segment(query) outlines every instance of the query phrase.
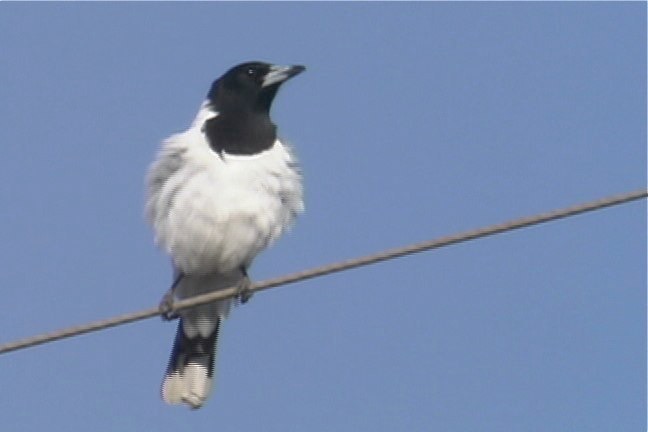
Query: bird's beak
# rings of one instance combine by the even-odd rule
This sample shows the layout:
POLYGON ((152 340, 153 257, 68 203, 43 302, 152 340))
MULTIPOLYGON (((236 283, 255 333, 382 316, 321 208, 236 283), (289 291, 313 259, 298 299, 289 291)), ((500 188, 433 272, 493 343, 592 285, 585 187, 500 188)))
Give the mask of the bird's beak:
POLYGON ((270 86, 274 84, 281 83, 298 74, 304 71, 305 67, 301 65, 287 66, 282 66, 274 65, 270 67, 270 71, 263 77, 262 87, 266 87, 270 86))

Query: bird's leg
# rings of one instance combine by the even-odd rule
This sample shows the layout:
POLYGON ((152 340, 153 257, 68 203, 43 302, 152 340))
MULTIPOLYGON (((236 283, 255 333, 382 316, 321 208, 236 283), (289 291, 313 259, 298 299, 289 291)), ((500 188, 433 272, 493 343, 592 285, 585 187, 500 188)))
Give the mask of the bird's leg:
POLYGON ((253 294, 251 290, 250 290, 252 283, 247 273, 247 269, 242 265, 240 268, 242 275, 241 279, 238 286, 238 297, 240 304, 244 304, 249 301, 253 294))
POLYGON ((173 283, 168 291, 164 295, 159 305, 159 309, 162 319, 168 321, 176 319, 180 316, 174 309, 175 293, 175 289, 178 284, 183 277, 183 273, 179 272, 173 283))

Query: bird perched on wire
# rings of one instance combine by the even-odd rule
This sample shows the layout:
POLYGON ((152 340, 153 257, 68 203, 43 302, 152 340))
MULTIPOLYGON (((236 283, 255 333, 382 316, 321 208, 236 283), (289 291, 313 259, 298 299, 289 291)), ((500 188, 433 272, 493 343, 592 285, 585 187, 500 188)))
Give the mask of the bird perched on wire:
MULTIPOLYGON (((172 287, 162 300, 161 309, 169 320, 175 317, 172 301, 238 285, 242 303, 250 297, 247 270, 256 255, 279 237, 291 224, 304 207, 301 176, 297 161, 291 149, 277 137, 276 127, 270 117, 271 105, 282 83, 305 70, 304 66, 281 66, 260 62, 247 62, 234 67, 214 81, 190 128, 165 140, 159 153, 148 172, 146 214, 155 231, 156 243, 169 253, 173 261, 174 279, 172 287)), ((228 314, 233 300, 228 299, 179 311, 180 322, 161 390, 163 401, 172 404, 186 403, 192 408, 202 407, 212 388, 217 337, 223 320, 228 314)))

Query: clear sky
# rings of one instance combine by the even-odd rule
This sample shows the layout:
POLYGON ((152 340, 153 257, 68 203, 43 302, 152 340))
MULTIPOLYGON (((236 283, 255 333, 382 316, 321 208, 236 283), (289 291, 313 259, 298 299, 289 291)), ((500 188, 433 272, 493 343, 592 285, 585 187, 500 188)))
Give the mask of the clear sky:
MULTIPOLYGON (((291 233, 257 259, 250 275, 258 280, 646 186, 646 3, 629 3, 222 3, 0 4, 0 161, 2 327, 1 342, 156 305, 170 282, 169 260, 153 246, 151 232, 143 219, 143 176, 162 139, 188 126, 213 80, 232 65, 249 60, 305 64, 309 70, 283 86, 272 111, 282 136, 295 145, 305 173, 307 210, 291 233)), ((215 394, 201 411, 164 405, 157 396, 176 325, 153 319, 0 356, 0 416, 3 431, 125 431, 644 431, 646 418, 646 203, 635 203, 263 292, 233 313, 222 334, 215 394)))

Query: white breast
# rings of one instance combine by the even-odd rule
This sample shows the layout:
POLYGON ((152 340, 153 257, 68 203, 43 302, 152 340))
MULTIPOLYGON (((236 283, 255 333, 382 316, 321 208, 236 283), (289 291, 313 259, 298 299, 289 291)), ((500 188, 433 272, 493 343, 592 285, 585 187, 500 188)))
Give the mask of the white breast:
POLYGON ((156 240, 172 257, 176 266, 187 274, 207 274, 215 271, 228 272, 242 265, 248 266, 254 257, 283 233, 303 209, 301 176, 295 159, 287 147, 277 140, 271 148, 259 154, 247 156, 222 154, 222 158, 209 147, 200 129, 194 127, 183 133, 172 136, 164 144, 159 156, 149 170, 148 185, 147 216, 156 233, 156 240))

